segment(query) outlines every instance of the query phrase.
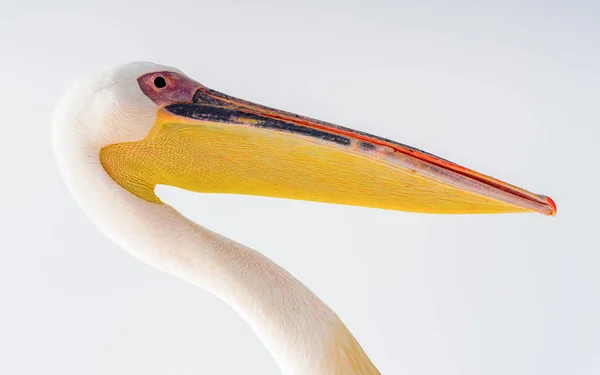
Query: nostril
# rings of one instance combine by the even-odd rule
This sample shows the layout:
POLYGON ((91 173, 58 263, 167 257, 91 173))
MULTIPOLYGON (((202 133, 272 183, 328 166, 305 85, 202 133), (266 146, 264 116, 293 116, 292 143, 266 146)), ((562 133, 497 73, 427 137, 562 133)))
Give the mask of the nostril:
POLYGON ((153 82, 155 86, 156 87, 160 89, 166 87, 167 82, 166 82, 165 78, 161 76, 158 76, 154 78, 153 82))

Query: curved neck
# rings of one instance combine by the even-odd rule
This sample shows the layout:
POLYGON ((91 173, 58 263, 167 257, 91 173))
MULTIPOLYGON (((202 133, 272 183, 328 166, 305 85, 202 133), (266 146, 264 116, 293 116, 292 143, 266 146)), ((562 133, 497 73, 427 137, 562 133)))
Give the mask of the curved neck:
POLYGON ((185 218, 170 206, 147 202, 129 193, 111 179, 99 163, 99 148, 80 146, 81 139, 74 138, 72 142, 62 138, 55 146, 61 171, 66 182, 79 204, 96 225, 109 237, 137 258, 155 267, 184 279, 217 295, 243 316, 272 354, 284 373, 290 375, 347 374, 379 374, 354 338, 334 312, 301 283, 266 257, 253 250, 206 229, 185 218))

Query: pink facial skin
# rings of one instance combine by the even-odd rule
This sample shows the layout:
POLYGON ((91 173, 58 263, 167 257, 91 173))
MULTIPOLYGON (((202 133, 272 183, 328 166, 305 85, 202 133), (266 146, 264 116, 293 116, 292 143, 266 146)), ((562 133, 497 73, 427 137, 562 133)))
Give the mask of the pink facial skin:
POLYGON ((201 84, 189 78, 177 73, 169 72, 155 72, 142 75, 138 79, 138 83, 143 93, 148 97, 156 104, 160 106, 176 103, 192 103, 193 98, 196 90, 203 87, 201 84))

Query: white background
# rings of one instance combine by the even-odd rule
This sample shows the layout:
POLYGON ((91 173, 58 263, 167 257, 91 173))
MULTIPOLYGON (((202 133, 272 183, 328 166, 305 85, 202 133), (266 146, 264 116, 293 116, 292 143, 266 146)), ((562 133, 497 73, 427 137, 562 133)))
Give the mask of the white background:
POLYGON ((158 195, 197 222, 265 253, 309 286, 340 315, 384 374, 589 375, 600 373, 600 247, 598 243, 600 10, 598 2, 570 1, 541 6, 525 2, 470 5, 454 2, 348 1, 107 1, 103 3, 2 1, 0 16, 1 183, 0 316, 0 374, 278 374, 277 366, 243 320, 216 297, 136 261, 100 234, 76 205, 58 176, 49 141, 51 110, 66 87, 79 76, 133 60, 148 60, 177 66, 207 86, 243 98, 381 135, 422 149, 552 198, 559 205, 556 219, 534 214, 493 216, 433 216, 261 198, 202 195, 161 187, 158 195))

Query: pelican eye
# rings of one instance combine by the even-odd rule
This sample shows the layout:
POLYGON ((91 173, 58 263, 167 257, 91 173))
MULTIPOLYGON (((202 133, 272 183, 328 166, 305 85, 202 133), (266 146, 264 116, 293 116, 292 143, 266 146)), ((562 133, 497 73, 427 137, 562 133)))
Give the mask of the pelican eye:
POLYGON ((153 82, 155 86, 156 87, 160 89, 166 87, 167 83, 164 77, 160 76, 158 76, 154 78, 153 82))

